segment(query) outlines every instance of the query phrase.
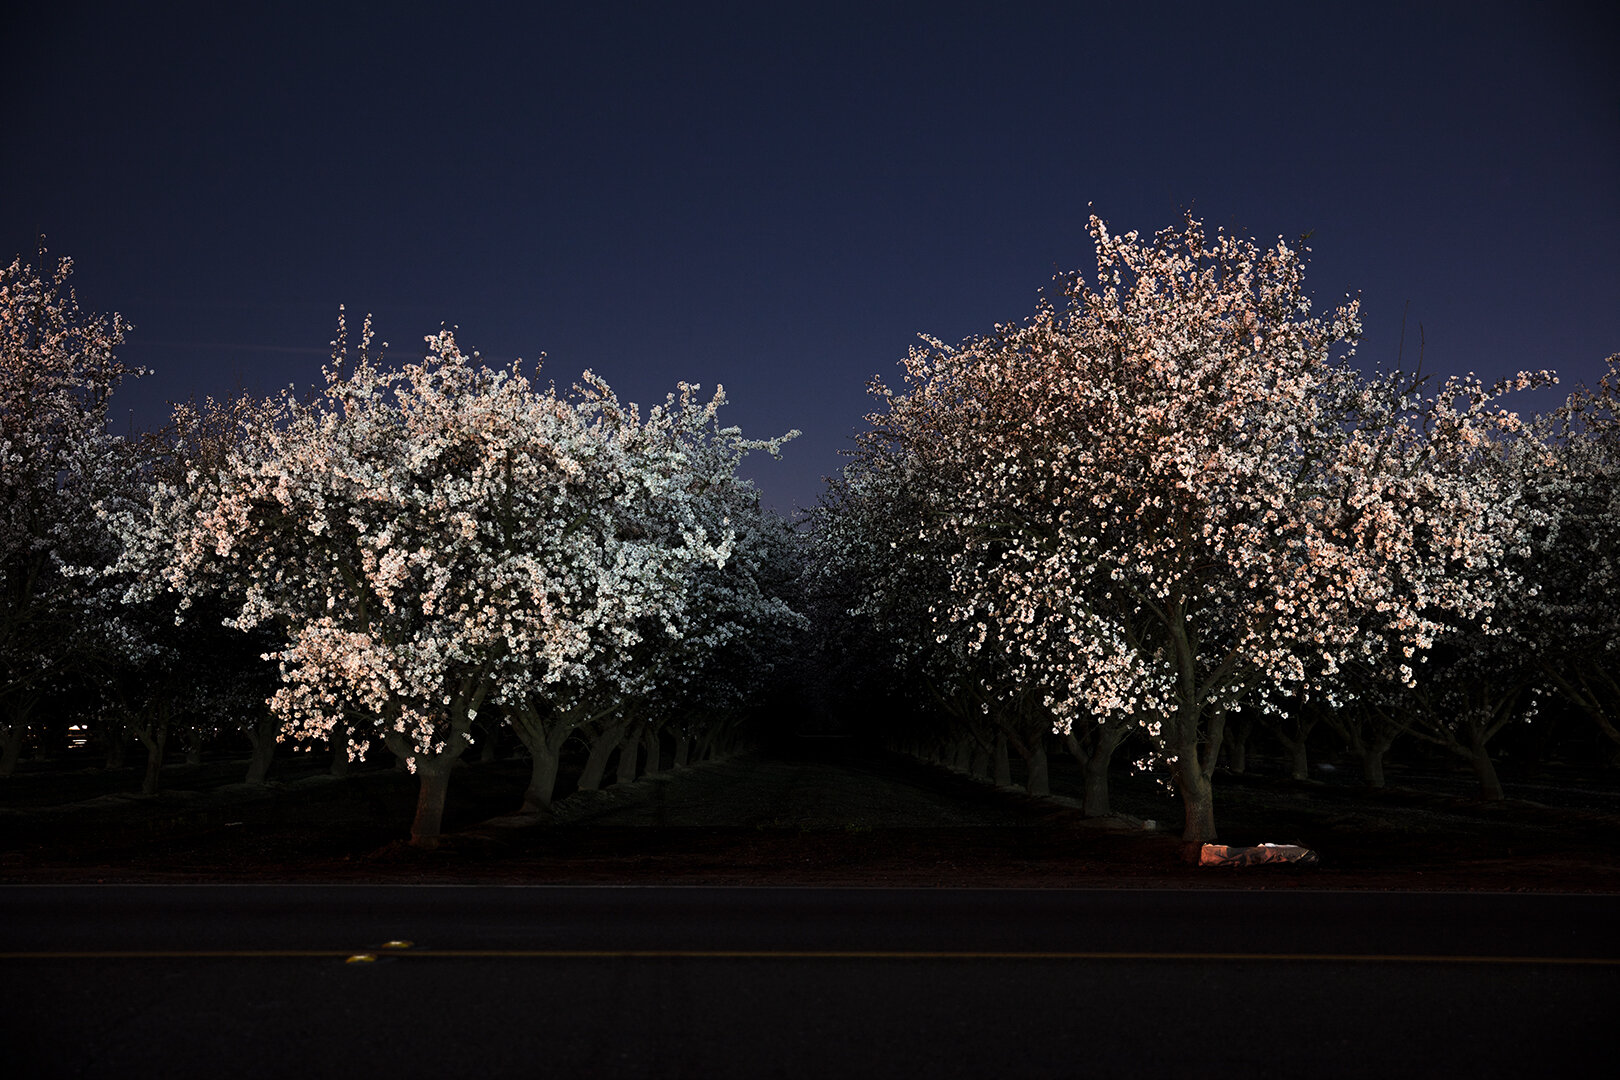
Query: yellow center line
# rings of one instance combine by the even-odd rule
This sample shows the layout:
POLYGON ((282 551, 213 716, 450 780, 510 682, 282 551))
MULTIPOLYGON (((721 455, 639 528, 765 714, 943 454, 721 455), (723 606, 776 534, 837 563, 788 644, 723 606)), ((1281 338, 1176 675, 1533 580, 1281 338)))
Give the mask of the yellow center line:
POLYGON ((600 960, 628 959, 757 960, 931 960, 1240 962, 1620 966, 1620 957, 1596 957, 1485 955, 1125 951, 830 950, 630 949, 415 949, 309 950, 133 950, 0 952, 0 961, 49 960, 242 959, 344 959, 356 957, 441 959, 600 960))

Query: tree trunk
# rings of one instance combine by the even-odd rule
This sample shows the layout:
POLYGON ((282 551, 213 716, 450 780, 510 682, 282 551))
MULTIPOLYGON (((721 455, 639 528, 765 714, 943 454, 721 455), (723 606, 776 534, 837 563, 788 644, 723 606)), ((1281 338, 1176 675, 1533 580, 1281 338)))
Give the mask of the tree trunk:
POLYGON ((413 847, 435 849, 439 843, 451 769, 454 763, 452 759, 448 761, 435 761, 431 765, 418 761, 417 771, 420 779, 418 804, 412 826, 410 842, 413 847))
POLYGON ((332 754, 329 772, 331 776, 338 778, 346 777, 350 769, 348 727, 340 722, 333 730, 330 736, 332 754))
POLYGON ((1305 781, 1309 779, 1309 767, 1306 740, 1302 738, 1295 740, 1279 735, 1279 739, 1283 744, 1288 755, 1290 774, 1290 779, 1296 781, 1305 781))
POLYGON ((531 764, 531 773, 519 813, 549 812, 553 804, 562 748, 576 727, 577 715, 536 708, 531 701, 506 710, 507 725, 528 754, 531 764))
POLYGON ((184 763, 189 766, 197 766, 201 764, 202 758, 202 744, 200 738, 196 741, 190 742, 186 745, 184 756, 184 763))
POLYGON ((1217 837, 1214 820, 1212 784, 1195 766, 1177 777, 1177 785, 1181 793, 1184 805, 1184 824, 1183 841, 1190 843, 1212 843, 1217 837))
POLYGON ((619 756, 615 778, 617 784, 629 784, 636 779, 639 749, 641 741, 639 728, 633 728, 624 737, 619 746, 619 756))
POLYGON ((683 733, 676 736, 674 755, 674 767, 679 768, 685 767, 689 764, 691 748, 691 739, 687 734, 683 733))
POLYGON ((694 749, 698 761, 718 761, 722 756, 721 738, 722 734, 721 725, 711 720, 694 749))
POLYGON ((1253 724, 1252 720, 1243 719, 1228 726, 1226 743, 1229 767, 1233 773, 1242 774, 1246 772, 1247 764, 1247 743, 1253 724))
POLYGON ((991 757, 989 751, 980 745, 974 748, 970 762, 970 773, 975 779, 985 780, 989 779, 991 766, 991 757))
POLYGON ((1011 786, 1010 760, 1006 738, 1004 734, 997 734, 994 749, 994 783, 997 788, 1004 788, 1011 786))
POLYGON ((154 722, 149 731, 139 733, 139 737, 148 750, 148 756, 141 789, 143 795, 155 795, 159 786, 168 732, 168 725, 165 718, 160 718, 154 722))
POLYGON ((1030 796, 1045 796, 1050 794, 1048 760, 1044 737, 1038 735, 1033 741, 1032 751, 1026 761, 1027 770, 1026 791, 1030 796))
POLYGON ((1385 749, 1374 744, 1364 748, 1361 755, 1363 779, 1366 786, 1376 789, 1381 789, 1385 787, 1384 761, 1385 749))
POLYGON ((605 730, 592 741, 586 763, 578 782, 578 789, 584 791, 595 791, 600 789, 607 762, 613 751, 617 746, 622 734, 622 728, 615 727, 605 730))
POLYGON ((264 783, 275 751, 278 722, 274 716, 269 716, 260 720, 249 732, 252 749, 248 770, 244 782, 253 785, 260 785, 264 783))
POLYGON ((432 849, 439 845, 449 783, 455 764, 470 745, 469 736, 476 711, 484 702, 489 683, 487 677, 476 682, 471 679, 464 679, 448 710, 451 720, 440 751, 430 756, 419 752, 413 740, 397 732, 384 733, 384 743, 400 762, 412 765, 419 777, 419 793, 415 817, 412 824, 410 842, 413 847, 432 849))
POLYGON ((531 758, 531 777, 523 798, 522 812, 549 811, 552 805, 561 754, 551 749, 544 740, 538 740, 536 745, 529 747, 531 758))
POLYGON ((962 738, 956 742, 952 756, 951 766, 953 770, 965 773, 970 772, 972 764, 973 748, 971 741, 967 738, 962 738))
POLYGON ((660 774, 662 770, 662 751, 661 733, 657 728, 649 725, 646 731, 643 741, 646 749, 645 766, 645 776, 655 776, 660 774))
POLYGON ((147 744, 148 755, 141 788, 141 794, 149 796, 156 794, 159 788, 164 756, 161 740, 158 744, 147 744))
POLYGON ((1183 739, 1175 749, 1178 758, 1172 767, 1173 779, 1184 804, 1184 830, 1182 838, 1185 843, 1210 843, 1217 839, 1213 808, 1213 793, 1210 775, 1203 769, 1199 754, 1195 727, 1190 737, 1183 739))
POLYGON ((1486 801, 1503 801, 1505 795, 1487 747, 1484 742, 1476 737, 1471 743, 1469 761, 1480 783, 1480 798, 1486 801))
POLYGON ((1083 767, 1084 788, 1082 813, 1087 817, 1102 817, 1111 815, 1109 784, 1109 770, 1113 753, 1129 734, 1130 728, 1110 723, 1101 726, 1101 730, 1097 733, 1097 741, 1083 767))

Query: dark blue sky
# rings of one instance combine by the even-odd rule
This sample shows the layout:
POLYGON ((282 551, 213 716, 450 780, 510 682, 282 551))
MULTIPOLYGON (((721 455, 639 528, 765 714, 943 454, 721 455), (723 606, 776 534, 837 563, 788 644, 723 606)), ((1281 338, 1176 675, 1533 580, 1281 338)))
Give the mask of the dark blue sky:
POLYGON ((546 375, 565 384, 589 366, 631 400, 658 399, 680 379, 728 387, 731 420, 759 436, 803 428, 782 461, 749 468, 779 508, 811 504, 867 408, 865 381, 891 375, 919 331, 954 340, 1027 315, 1055 273, 1089 266, 1088 202, 1119 231, 1173 226, 1182 210, 1265 240, 1314 230, 1309 284, 1320 307, 1362 293, 1367 362, 1392 362, 1407 300, 1410 350, 1423 323, 1429 370, 1497 375, 1530 366, 1590 380, 1620 338, 1620 39, 1590 4, 1197 4, 987 4, 976 14, 939 3, 908 5, 451 5, 183 6, 10 5, 0 21, 0 241, 5 255, 32 252, 35 234, 77 261, 80 299, 93 310, 121 310, 137 327, 123 355, 156 371, 118 398, 141 426, 162 422, 165 399, 317 380, 339 304, 375 315, 394 356, 411 359, 442 321, 494 363, 547 352, 546 375))

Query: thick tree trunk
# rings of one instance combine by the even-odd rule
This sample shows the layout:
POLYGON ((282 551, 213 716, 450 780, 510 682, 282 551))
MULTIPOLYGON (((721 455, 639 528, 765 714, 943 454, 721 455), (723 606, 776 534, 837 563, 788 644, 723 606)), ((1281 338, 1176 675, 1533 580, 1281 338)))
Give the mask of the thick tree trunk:
POLYGON ((164 755, 161 743, 157 745, 148 744, 148 755, 141 788, 141 795, 155 795, 159 789, 164 755))
POLYGON ((252 750, 245 783, 255 785, 263 784, 274 755, 278 721, 273 716, 260 720, 249 733, 252 750))
POLYGON ((1209 773, 1202 767, 1195 730, 1175 748, 1177 759, 1172 768, 1172 775, 1184 806, 1184 830, 1182 840, 1187 843, 1208 843, 1217 840, 1214 815, 1212 782, 1209 773))
POLYGON ((956 771, 966 773, 970 772, 972 764, 973 747, 970 739, 964 738, 955 742, 951 763, 951 768, 956 771))
POLYGON ((533 707, 532 702, 506 711, 508 725, 528 754, 531 764, 531 773, 519 813, 549 812, 553 803, 562 747, 575 729, 575 719, 567 715, 533 707))
POLYGON ((149 732, 141 732, 139 736, 148 753, 141 791, 143 795, 155 795, 159 787, 168 734, 168 726, 165 720, 155 722, 149 732))
POLYGON ((1230 725, 1227 730, 1226 746, 1229 767, 1233 773, 1242 774, 1247 770, 1247 743, 1252 727, 1252 720, 1241 720, 1230 725))
POLYGON ((607 762, 622 737, 622 728, 611 728, 602 732, 592 741, 585 765, 578 782, 578 789, 584 791, 595 791, 600 789, 607 762))
POLYGON ((463 680, 447 711, 451 721, 445 733, 441 751, 430 757, 419 752, 412 742, 396 731, 384 735, 385 745, 395 754, 396 760, 413 765, 419 778, 419 794, 415 817, 412 824, 410 842, 413 847, 432 849, 439 845, 449 783, 455 764, 470 744, 468 740, 473 720, 479 707, 483 704, 489 684, 487 677, 476 682, 471 679, 463 680))
POLYGON ((329 772, 332 777, 343 778, 349 774, 350 767, 348 728, 340 723, 333 731, 330 737, 332 752, 329 772))
POLYGON ((1361 774, 1364 785, 1373 789, 1385 788, 1385 758, 1400 730, 1385 716, 1369 708, 1358 713, 1332 714, 1326 719, 1350 751, 1356 755, 1361 764, 1361 774))
POLYGON ((722 756, 721 738, 722 734, 719 725, 712 723, 704 732, 694 749, 694 755, 698 761, 718 761, 722 756))
POLYGON ((1007 740, 1004 734, 998 734, 994 746, 994 783, 997 788, 1011 787, 1011 780, 1010 761, 1007 740))
POLYGON ((1103 817, 1112 814, 1109 787, 1109 770, 1113 753, 1129 734, 1129 728, 1112 724, 1103 725, 1097 736, 1097 741, 1083 767, 1084 790, 1082 812, 1087 817, 1103 817))
POLYGON ((643 740, 646 752, 645 761, 645 776, 658 776, 662 771, 662 746, 661 733, 657 728, 648 726, 643 740))
POLYGON ((1048 760, 1044 737, 1038 736, 1034 739, 1030 755, 1026 760, 1027 771, 1026 790, 1028 794, 1036 796, 1050 795, 1048 760))
POLYGON ((1480 798, 1486 801, 1503 801, 1505 795, 1487 747, 1484 742, 1476 738, 1471 744, 1469 756, 1470 764, 1480 784, 1480 798))
POLYGON ((970 775, 981 780, 988 780, 990 776, 991 758, 989 751, 981 745, 976 745, 972 753, 970 763, 970 775))
POLYGON ((1375 745, 1363 748, 1361 755, 1363 782, 1370 788, 1381 789, 1385 787, 1384 759, 1385 749, 1375 745))
POLYGON ((435 849, 439 844, 451 769, 455 763, 450 759, 429 764, 418 762, 417 770, 420 782, 418 803, 412 826, 410 843, 417 848, 435 849))
POLYGON ((638 756, 641 741, 639 725, 624 736, 620 744, 615 779, 616 784, 628 784, 634 781, 637 775, 638 756))
POLYGON ((256 743, 252 748, 247 771, 244 778, 244 783, 257 786, 265 783, 274 754, 275 744, 273 740, 256 743))
POLYGON ((691 748, 691 740, 688 734, 683 733, 676 736, 674 754, 674 767, 679 768, 685 767, 689 764, 691 748))
POLYGON ((1288 755, 1290 779, 1296 781, 1305 781, 1309 779, 1309 767, 1307 746, 1304 737, 1296 740, 1286 737, 1278 736, 1288 755))
POLYGON ((1190 843, 1212 843, 1217 837, 1214 820, 1212 787, 1210 780, 1194 767, 1177 776, 1177 782, 1184 804, 1184 824, 1183 841, 1190 843))
POLYGON ((543 740, 530 747, 531 761, 531 777, 523 798, 522 810, 526 812, 551 810, 561 754, 549 748, 543 740))
POLYGON ((1109 785, 1109 761, 1107 757, 1099 753, 1093 755, 1083 768, 1083 795, 1082 812, 1085 817, 1091 818, 1108 816, 1111 812, 1109 785))

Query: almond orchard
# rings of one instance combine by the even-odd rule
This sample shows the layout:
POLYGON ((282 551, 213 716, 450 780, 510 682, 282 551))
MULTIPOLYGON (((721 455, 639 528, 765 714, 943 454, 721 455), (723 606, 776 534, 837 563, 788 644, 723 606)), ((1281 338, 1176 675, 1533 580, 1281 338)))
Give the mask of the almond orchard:
POLYGON ((1055 733, 1085 768, 1087 810, 1107 813, 1108 758, 1129 737, 1142 747, 1137 765, 1159 769, 1183 801, 1186 841, 1216 838, 1212 779, 1229 729, 1254 717, 1284 737, 1326 713, 1364 748, 1374 784, 1393 735, 1406 732, 1441 744, 1473 765, 1487 797, 1501 798, 1487 742, 1506 723, 1530 718, 1543 687, 1557 684, 1602 726, 1614 716, 1613 379, 1577 393, 1548 425, 1536 426, 1498 404, 1506 393, 1549 384, 1550 372, 1526 373, 1492 388, 1461 377, 1433 386, 1411 373, 1364 374, 1349 361, 1360 327, 1355 303, 1315 316, 1303 289, 1303 252, 1206 233, 1195 219, 1150 239, 1113 233, 1095 216, 1096 278, 1069 277, 1062 309, 1043 303, 1030 319, 951 346, 931 339, 910 353, 899 389, 873 384, 878 405, 855 456, 817 513, 819 588, 888 647, 889 672, 932 706, 899 733, 915 751, 1005 780, 1007 745, 1025 757, 1029 790, 1046 790, 1046 744, 1055 733), (1547 601, 1568 604, 1577 639, 1528 641, 1547 601))
POLYGON ((15 261, 0 274, 0 587, 0 777, 75 740, 100 746, 115 766, 133 738, 148 751, 142 790, 155 792, 166 756, 240 747, 261 784, 279 744, 329 754, 334 774, 379 755, 397 760, 420 784, 411 843, 436 845, 456 763, 515 742, 530 764, 520 812, 544 819, 566 766, 577 790, 705 760, 759 738, 784 698, 812 696, 888 745, 1008 786, 1015 758, 1031 795, 1047 794, 1048 752, 1070 753, 1083 770, 1085 814, 1108 815, 1110 772, 1150 769, 1181 799, 1186 842, 1217 838, 1216 767, 1244 771, 1252 734, 1266 732, 1297 779, 1308 775, 1308 747, 1331 732, 1376 788, 1393 747, 1428 745, 1473 771, 1483 798, 1502 798, 1492 748, 1528 724, 1575 723, 1619 751, 1620 357, 1548 415, 1521 416, 1511 395, 1552 384, 1551 372, 1526 372, 1498 384, 1367 368, 1357 360, 1358 303, 1313 312, 1302 246, 1212 234, 1191 217, 1149 238, 1090 218, 1096 273, 1072 275, 1027 318, 955 344, 923 338, 895 386, 873 382, 874 413, 817 507, 796 523, 770 513, 737 470, 748 453, 776 455, 795 434, 752 440, 721 420, 726 395, 685 383, 649 409, 625 402, 589 371, 568 391, 464 349, 451 328, 428 336, 423 358, 395 364, 366 321, 354 341, 342 316, 322 385, 305 394, 181 403, 164 430, 118 438, 108 432, 107 400, 131 371, 115 358, 128 326, 81 310, 68 284, 72 264, 15 261))

